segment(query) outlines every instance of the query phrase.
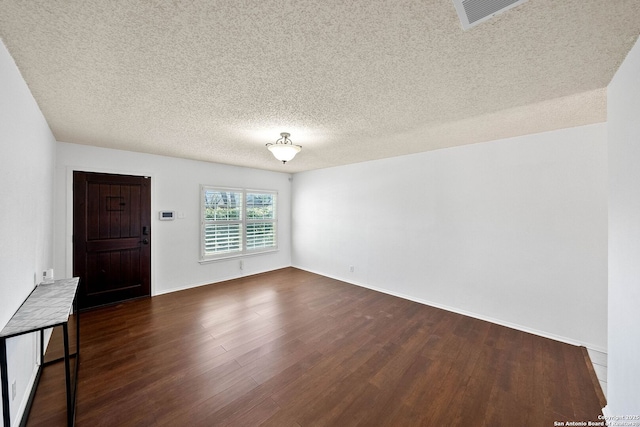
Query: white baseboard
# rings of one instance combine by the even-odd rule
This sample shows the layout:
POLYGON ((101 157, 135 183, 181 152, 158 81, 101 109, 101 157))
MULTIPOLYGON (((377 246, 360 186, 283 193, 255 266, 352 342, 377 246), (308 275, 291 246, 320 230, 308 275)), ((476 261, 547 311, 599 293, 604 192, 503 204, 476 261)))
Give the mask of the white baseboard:
MULTIPOLYGON (((36 384, 39 367, 39 333, 33 333, 34 339, 35 357, 33 369, 25 389, 25 392, 21 398, 20 404, 12 418, 11 425, 20 425, 20 422, 25 414, 26 408, 29 401, 29 398, 36 384)), ((46 329, 44 336, 44 347, 46 350, 52 334, 52 329, 46 329)))
POLYGON ((429 306, 460 314, 506 327, 561 342, 577 346, 583 346, 589 349, 604 353, 608 352, 605 348, 591 343, 587 343, 558 335, 502 320, 452 307, 435 302, 421 299, 412 296, 375 287, 362 283, 340 277, 330 275, 293 265, 293 267, 306 271, 358 286, 401 298, 429 306))
POLYGON ((28 403, 31 392, 36 385, 35 383, 37 376, 39 367, 40 366, 36 364, 28 381, 28 384, 26 388, 26 393, 22 397, 19 407, 18 407, 13 419, 11 422, 11 425, 20 425, 20 421, 25 414, 26 407, 28 403))

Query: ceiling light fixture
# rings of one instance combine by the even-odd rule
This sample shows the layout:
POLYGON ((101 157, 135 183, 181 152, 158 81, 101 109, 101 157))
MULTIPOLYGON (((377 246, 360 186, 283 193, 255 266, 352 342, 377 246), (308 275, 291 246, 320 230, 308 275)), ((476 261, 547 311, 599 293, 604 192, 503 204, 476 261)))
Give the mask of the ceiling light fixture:
POLYGON ((290 135, 289 133, 283 132, 280 138, 273 143, 267 143, 266 145, 269 150, 273 154, 276 159, 280 161, 284 164, 288 161, 292 160, 296 154, 300 152, 302 147, 299 145, 293 144, 291 140, 289 139, 290 135))

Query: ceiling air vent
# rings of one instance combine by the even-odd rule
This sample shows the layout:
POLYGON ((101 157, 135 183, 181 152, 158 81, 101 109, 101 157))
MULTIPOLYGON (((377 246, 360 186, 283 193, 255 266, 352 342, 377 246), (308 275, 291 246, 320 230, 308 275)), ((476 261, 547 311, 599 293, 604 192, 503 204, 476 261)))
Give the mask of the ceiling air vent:
POLYGON ((528 0, 453 0, 453 2, 461 21, 463 29, 466 30, 522 3, 528 0))

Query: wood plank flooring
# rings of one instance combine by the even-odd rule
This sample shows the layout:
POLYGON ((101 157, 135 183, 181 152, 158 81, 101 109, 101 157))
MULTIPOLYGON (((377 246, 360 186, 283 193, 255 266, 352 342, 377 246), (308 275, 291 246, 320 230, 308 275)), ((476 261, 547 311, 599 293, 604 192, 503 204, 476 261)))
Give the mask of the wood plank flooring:
MULTIPOLYGON (((81 314, 81 354, 76 422, 78 426, 353 426, 553 426, 555 421, 598 421, 601 409, 581 348, 576 347, 365 289, 292 268, 285 269, 95 310, 81 314)), ((45 368, 27 426, 65 426, 63 367, 61 363, 45 368)))

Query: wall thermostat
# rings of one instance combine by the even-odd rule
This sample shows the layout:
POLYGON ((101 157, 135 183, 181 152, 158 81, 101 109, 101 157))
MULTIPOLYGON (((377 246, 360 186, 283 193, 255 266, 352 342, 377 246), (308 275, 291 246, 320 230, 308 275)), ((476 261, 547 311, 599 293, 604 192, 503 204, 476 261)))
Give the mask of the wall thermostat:
POLYGON ((175 215, 175 211, 160 211, 159 214, 159 220, 162 220, 166 221, 170 220, 174 220, 176 216, 175 215))

